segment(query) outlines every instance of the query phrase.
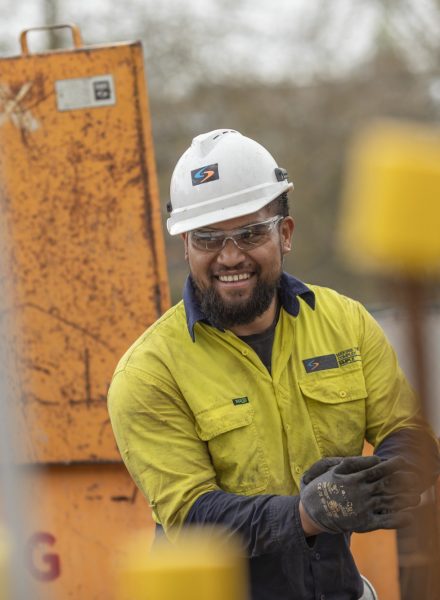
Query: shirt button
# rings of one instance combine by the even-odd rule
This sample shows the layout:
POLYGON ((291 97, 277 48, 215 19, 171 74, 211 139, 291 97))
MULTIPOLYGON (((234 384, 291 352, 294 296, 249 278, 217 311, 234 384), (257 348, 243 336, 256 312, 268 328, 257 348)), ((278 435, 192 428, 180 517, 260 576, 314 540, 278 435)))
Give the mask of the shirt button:
POLYGON ((295 472, 298 474, 301 473, 301 468, 300 466, 296 466, 295 468, 295 472))
MULTIPOLYGON (((316 553, 315 556, 316 560, 320 560, 321 556, 320 558, 320 553, 316 553)), ((323 597, 322 595, 321 597, 323 597)))
POLYGON ((341 398, 345 398, 347 396, 347 392, 343 390, 342 389, 339 393, 339 395, 341 398))
POLYGON ((290 429, 290 425, 288 424, 286 424, 285 427, 288 432, 290 429))
POLYGON ((244 349, 243 351, 242 349, 242 354, 243 356, 247 356, 248 354, 248 350, 244 349))

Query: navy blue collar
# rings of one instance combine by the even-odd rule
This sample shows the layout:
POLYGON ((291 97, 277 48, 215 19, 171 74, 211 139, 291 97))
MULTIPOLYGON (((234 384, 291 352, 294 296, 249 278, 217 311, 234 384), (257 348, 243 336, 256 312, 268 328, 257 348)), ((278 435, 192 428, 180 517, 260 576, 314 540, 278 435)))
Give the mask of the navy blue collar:
MULTIPOLYGON (((278 293, 282 307, 290 314, 295 317, 299 314, 300 306, 298 297, 303 298, 308 305, 313 309, 315 308, 315 293, 302 282, 294 277, 284 272, 281 277, 278 293)), ((196 323, 200 321, 212 325, 205 316, 198 301, 191 279, 188 277, 185 283, 183 294, 183 298, 186 315, 188 330, 193 341, 195 341, 195 335, 194 328, 196 323)))

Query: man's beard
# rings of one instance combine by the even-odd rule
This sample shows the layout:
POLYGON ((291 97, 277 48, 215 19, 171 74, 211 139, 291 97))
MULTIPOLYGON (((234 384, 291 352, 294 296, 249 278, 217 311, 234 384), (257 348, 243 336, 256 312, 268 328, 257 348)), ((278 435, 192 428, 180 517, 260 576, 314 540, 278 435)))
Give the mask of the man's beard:
POLYGON ((260 279, 256 273, 257 280, 249 299, 241 302, 233 302, 229 303, 223 299, 213 284, 201 290, 194 278, 190 275, 191 280, 203 313, 210 323, 222 329, 228 329, 236 325, 246 325, 250 323, 255 319, 263 314, 269 307, 279 286, 281 272, 266 280, 260 279))

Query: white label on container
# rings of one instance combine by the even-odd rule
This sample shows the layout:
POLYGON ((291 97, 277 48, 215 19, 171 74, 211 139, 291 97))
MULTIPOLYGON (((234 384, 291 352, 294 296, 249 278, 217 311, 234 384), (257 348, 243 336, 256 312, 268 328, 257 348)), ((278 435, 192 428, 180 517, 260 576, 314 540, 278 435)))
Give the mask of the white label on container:
POLYGON ((60 80, 55 82, 55 86, 57 105, 58 111, 66 111, 87 108, 91 108, 114 105, 116 102, 114 81, 112 75, 104 75, 85 78, 80 78, 60 80))

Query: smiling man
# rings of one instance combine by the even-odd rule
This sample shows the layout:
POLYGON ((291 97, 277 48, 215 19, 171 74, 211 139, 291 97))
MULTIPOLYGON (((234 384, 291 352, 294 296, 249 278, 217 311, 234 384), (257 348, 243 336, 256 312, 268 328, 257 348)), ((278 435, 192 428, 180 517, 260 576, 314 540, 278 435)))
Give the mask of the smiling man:
POLYGON ((121 359, 109 390, 109 408, 116 439, 126 466, 150 503, 155 520, 172 542, 185 525, 218 523, 242 538, 249 557, 252 600, 355 600, 373 597, 357 570, 349 549, 350 533, 405 526, 409 520, 408 508, 415 506, 438 472, 438 447, 419 413, 415 398, 396 361, 395 354, 375 321, 360 304, 328 289, 306 284, 283 271, 283 256, 290 251, 294 222, 289 214, 287 193, 293 188, 285 172, 263 146, 233 130, 218 130, 197 136, 177 164, 172 178, 169 229, 171 235, 181 235, 190 272, 182 299, 142 335, 121 359), (361 457, 365 439, 375 447, 374 457, 361 457), (430 458, 421 470, 420 457, 430 458))

